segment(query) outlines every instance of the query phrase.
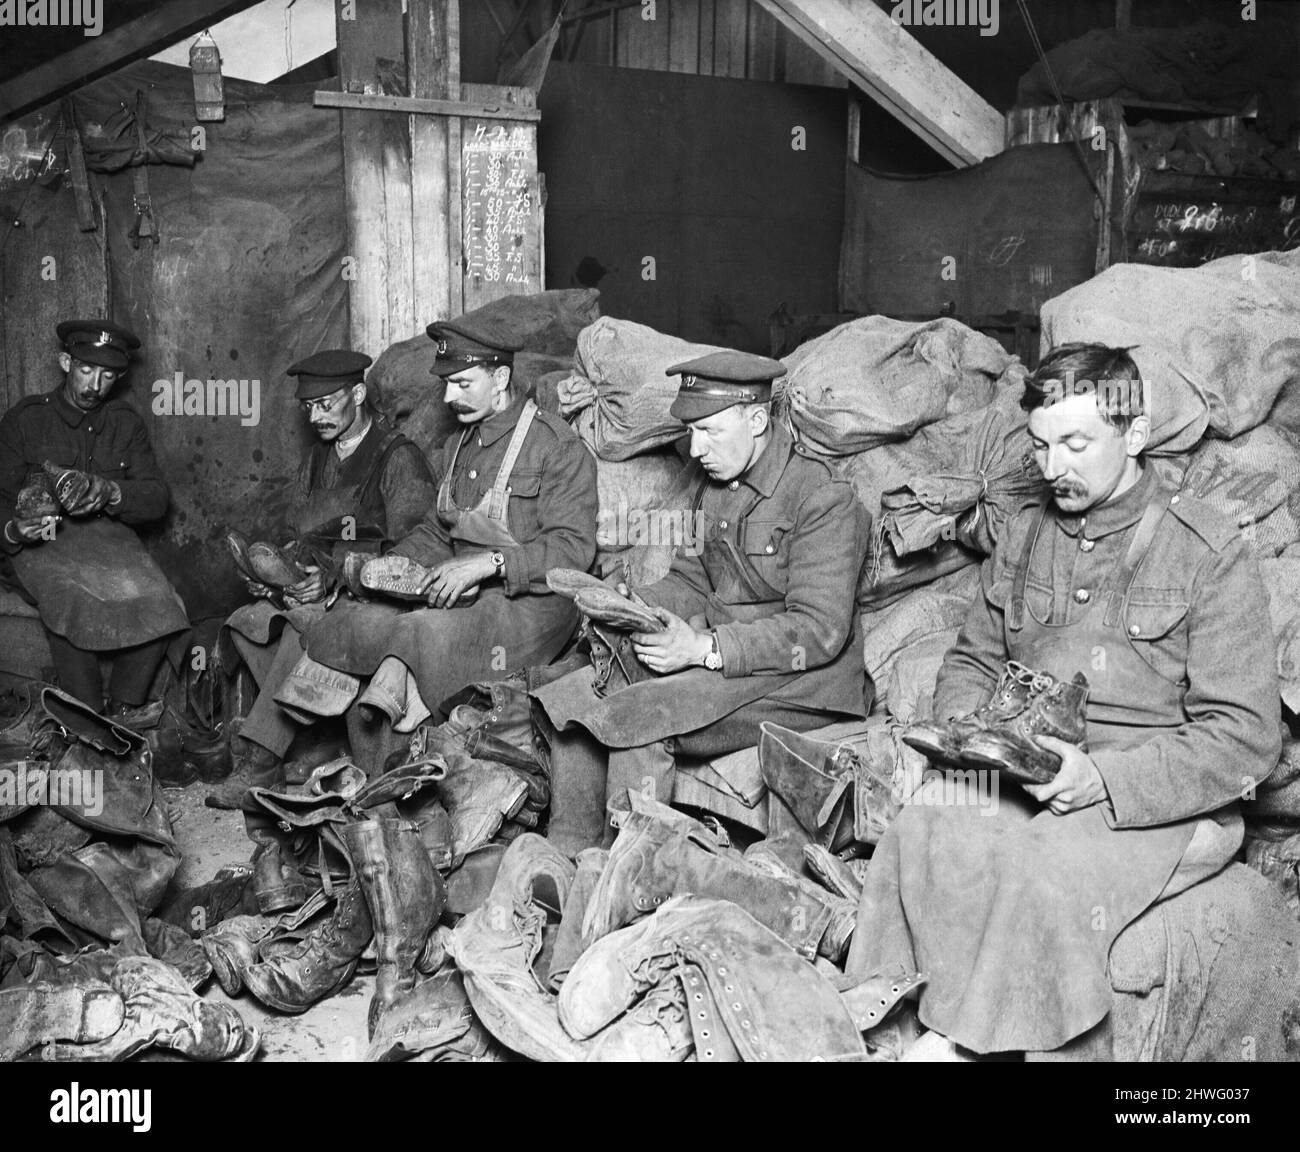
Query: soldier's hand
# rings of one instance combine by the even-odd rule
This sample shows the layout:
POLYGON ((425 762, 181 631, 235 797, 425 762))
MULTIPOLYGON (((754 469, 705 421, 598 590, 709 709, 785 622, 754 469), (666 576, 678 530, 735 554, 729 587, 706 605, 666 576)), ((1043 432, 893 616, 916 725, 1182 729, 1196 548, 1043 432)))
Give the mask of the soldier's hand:
POLYGON ((324 599, 327 592, 325 579, 318 566, 304 566, 308 576, 303 580, 285 589, 286 603, 292 602, 297 605, 301 605, 318 602, 324 599))
POLYGON ((246 589, 253 597, 269 599, 273 598, 275 594, 275 590, 270 586, 250 578, 246 578, 245 583, 246 589))
POLYGON ((78 516, 89 515, 101 510, 114 499, 119 489, 115 483, 97 475, 90 474, 90 486, 81 500, 68 510, 69 515, 78 516))
POLYGON ((1108 795, 1104 781, 1091 757, 1077 746, 1047 735, 1035 737, 1040 746, 1061 756, 1062 765, 1054 780, 1042 785, 1026 785, 1025 790, 1038 801, 1046 805, 1056 816, 1077 811, 1105 800, 1108 795))
POLYGON ((652 609, 664 625, 664 630, 654 633, 633 633, 633 650, 642 663, 656 673, 670 673, 701 663, 704 654, 711 650, 711 638, 695 630, 684 620, 667 609, 656 607, 652 609))
POLYGON ((437 565, 426 582, 427 600, 430 607, 447 608, 453 607, 462 595, 476 588, 495 573, 496 569, 490 552, 450 558, 437 565))
POLYGON ((11 536, 16 537, 25 543, 35 543, 50 537, 52 531, 62 518, 57 515, 47 515, 38 517, 22 518, 15 517, 12 521, 11 536))

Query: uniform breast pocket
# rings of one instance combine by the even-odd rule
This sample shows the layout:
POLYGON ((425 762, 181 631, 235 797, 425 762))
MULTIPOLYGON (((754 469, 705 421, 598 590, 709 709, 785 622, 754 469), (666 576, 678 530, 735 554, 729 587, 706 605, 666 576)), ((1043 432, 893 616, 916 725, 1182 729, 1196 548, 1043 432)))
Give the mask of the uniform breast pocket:
POLYGON ((790 519, 748 519, 745 526, 743 542, 743 550, 747 561, 769 585, 782 594, 786 591, 790 554, 790 538, 795 522, 790 519))
POLYGON ((91 461, 90 470, 95 473, 109 480, 120 480, 126 477, 128 466, 126 460, 117 455, 105 453, 95 455, 91 461))
POLYGON ((1133 589, 1123 620, 1123 627, 1133 648, 1152 669, 1172 684, 1186 684, 1188 595, 1185 589, 1145 589, 1133 589))
POLYGON ((509 478, 506 491, 509 499, 508 520, 512 535, 522 541, 533 539, 540 533, 542 527, 539 508, 539 499, 541 488, 541 473, 537 471, 527 471, 515 470, 509 478))

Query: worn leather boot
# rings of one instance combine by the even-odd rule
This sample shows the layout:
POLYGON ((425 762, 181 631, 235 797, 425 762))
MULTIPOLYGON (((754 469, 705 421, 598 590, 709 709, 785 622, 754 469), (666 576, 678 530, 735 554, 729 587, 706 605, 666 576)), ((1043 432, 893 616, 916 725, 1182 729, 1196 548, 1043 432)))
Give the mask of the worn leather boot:
POLYGON ((936 719, 908 726, 902 737, 904 742, 929 758, 955 764, 961 762, 961 750, 965 742, 976 733, 989 729, 995 729, 1009 722, 1026 708, 1036 692, 1035 686, 1036 673, 1015 661, 1008 661, 990 700, 970 714, 945 721, 936 719))
POLYGON ((222 989, 231 997, 238 995, 244 986, 243 979, 248 969, 258 961, 258 943, 275 928, 279 921, 275 918, 262 915, 238 915, 221 922, 200 938, 200 944, 222 989))
POLYGON ((358 961, 372 937, 372 921, 359 881, 355 878, 341 891, 331 918, 308 933, 300 943, 248 968, 243 976, 244 984, 255 997, 269 1006, 291 1014, 301 1013, 346 985, 355 972, 358 961))
POLYGON ((446 885, 432 864, 416 827, 407 821, 389 818, 377 818, 348 824, 342 830, 371 918, 378 966, 375 992, 368 1012, 369 1036, 373 1036, 382 1013, 401 995, 413 989, 416 981, 416 963, 446 904, 446 885))
POLYGON ((283 761, 279 755, 253 741, 236 735, 231 741, 231 754, 233 768, 229 776, 205 796, 205 806, 222 810, 238 810, 242 807, 245 795, 250 787, 272 788, 283 782, 283 761))
POLYGON ((251 828, 250 835, 257 847, 252 858, 253 868, 252 887, 259 911, 265 916, 300 907, 307 898, 307 885, 288 847, 285 835, 277 828, 251 828))
POLYGON ((626 818, 584 917, 583 937, 594 941, 657 909, 673 896, 688 893, 734 902, 810 961, 824 950, 835 960, 842 954, 853 926, 848 902, 771 874, 725 848, 708 828, 693 819, 632 791, 632 811, 626 818))
POLYGON ((1071 682, 1057 681, 1047 676, 1050 685, 1036 693, 1028 707, 999 727, 982 730, 969 737, 961 746, 961 758, 964 763, 978 767, 993 767, 1021 782, 1038 785, 1050 782, 1061 767, 1061 758, 1037 743, 1035 736, 1047 735, 1081 746, 1086 740, 1086 705, 1090 686, 1086 675, 1079 671, 1071 682))

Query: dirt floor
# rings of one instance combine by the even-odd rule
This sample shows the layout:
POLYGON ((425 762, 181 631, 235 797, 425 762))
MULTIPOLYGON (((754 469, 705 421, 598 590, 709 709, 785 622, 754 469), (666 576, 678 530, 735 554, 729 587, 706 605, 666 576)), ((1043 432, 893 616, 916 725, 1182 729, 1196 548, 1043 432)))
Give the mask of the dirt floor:
MULTIPOLYGON (((231 1000, 213 978, 200 991, 205 998, 233 1004, 242 1017, 261 1031, 262 1045, 258 1061, 348 1061, 361 1059, 367 1046, 367 1013, 374 986, 374 975, 359 975, 339 993, 321 1002, 300 1016, 285 1015, 266 1008, 246 992, 231 1000)), ((197 783, 184 788, 165 788, 164 793, 183 858, 173 883, 176 891, 210 881, 222 866, 248 862, 252 848, 244 833, 242 813, 208 809, 203 803, 209 785, 197 783)))

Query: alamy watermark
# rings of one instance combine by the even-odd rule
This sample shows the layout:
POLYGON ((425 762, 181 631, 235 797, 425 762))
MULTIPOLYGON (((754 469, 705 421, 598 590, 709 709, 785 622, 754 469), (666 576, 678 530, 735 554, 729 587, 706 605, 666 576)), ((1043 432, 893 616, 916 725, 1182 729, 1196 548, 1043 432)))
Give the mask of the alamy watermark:
POLYGON ((999 808, 1000 774, 993 769, 942 769, 928 768, 914 791, 908 796, 896 795, 896 799, 906 804, 934 807, 978 807, 982 815, 995 815, 999 808))
POLYGON ((159 379, 153 382, 151 410, 157 416, 239 416, 242 427, 256 426, 260 421, 260 379, 185 379, 184 373, 178 369, 171 378, 159 379))
POLYGON ((1077 378, 1072 370, 1067 370, 1063 378, 1050 380, 1043 383, 1042 388, 1045 398, 1042 407, 1048 407, 1077 396, 1096 396, 1099 410, 1114 416, 1137 416, 1145 413, 1143 385, 1140 380, 1125 378, 1104 379, 1095 381, 1087 378, 1077 378))
POLYGON ((599 511, 597 525, 597 542, 602 547, 624 547, 640 545, 669 546, 679 549, 685 555, 698 556, 703 546, 705 529, 702 512, 683 509, 648 509, 632 507, 621 501, 617 505, 599 511))
POLYGON ((0 27, 48 27, 52 26, 81 27, 85 37, 98 37, 103 31, 103 9, 102 0, 0 0, 0 27))
POLYGON ((16 768, 10 767, 0 768, 0 807, 37 806, 60 806, 77 808, 88 816, 99 816, 103 810, 103 770, 52 767, 24 762, 16 768))
POLYGON ((997 34, 1000 24, 999 0, 900 0, 890 10, 890 17, 896 24, 913 27, 932 26, 978 27, 980 36, 992 36, 997 34))

